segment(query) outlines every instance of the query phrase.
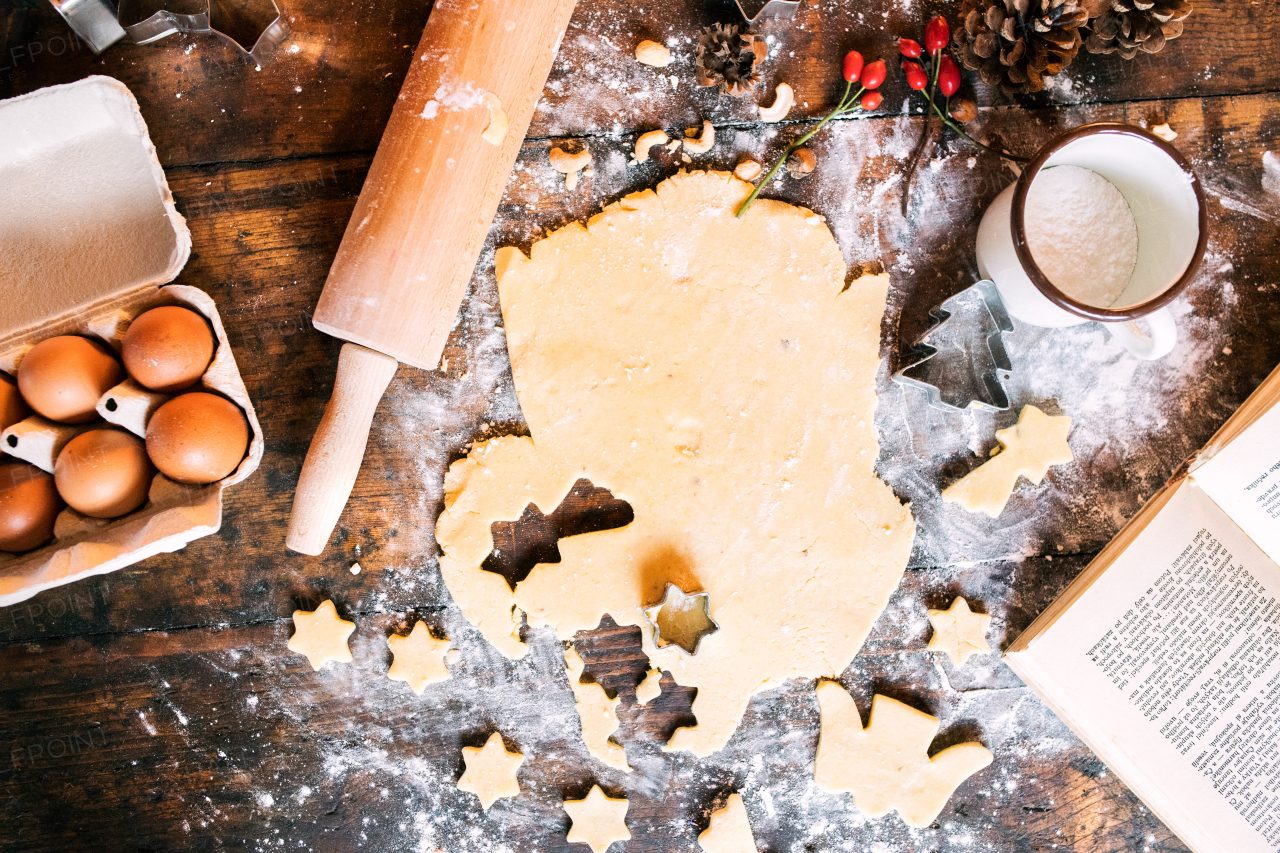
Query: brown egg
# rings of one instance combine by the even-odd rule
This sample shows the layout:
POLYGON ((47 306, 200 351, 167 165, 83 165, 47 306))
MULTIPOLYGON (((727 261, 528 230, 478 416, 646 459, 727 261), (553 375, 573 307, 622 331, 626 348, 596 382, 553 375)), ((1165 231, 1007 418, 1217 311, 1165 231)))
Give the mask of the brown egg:
POLYGON ((121 430, 108 428, 88 431, 72 439, 61 451, 55 463, 55 479, 58 492, 70 507, 85 515, 100 518, 114 518, 131 512, 146 502, 155 469, 148 457, 143 441, 132 434, 121 430))
POLYGON ((113 351, 102 343, 80 336, 66 335, 47 339, 34 346, 21 361, 18 370, 18 386, 26 402, 39 414, 51 420, 66 423, 86 423, 98 418, 95 407, 101 395, 125 379, 125 374, 113 351))
POLYGON ((143 313, 130 325, 123 340, 122 353, 125 368, 132 378, 149 389, 165 393, 173 393, 191 387, 200 379, 211 362, 215 345, 213 333, 204 317, 192 310, 176 306, 163 306, 143 313))
POLYGON ((220 396, 204 392, 192 392, 174 398, 159 408, 148 422, 146 446, 153 462, 162 473, 176 482, 191 484, 212 483, 229 475, 245 456, 250 437, 249 426, 245 415, 235 404, 220 396))
POLYGON ((31 410, 22 398, 14 379, 4 374, 0 374, 0 430, 4 430, 31 415, 31 410))
POLYGON ((0 550, 14 552, 28 551, 41 546, 52 538, 55 519, 64 505, 56 490, 53 476, 34 466, 23 462, 0 463, 0 550))

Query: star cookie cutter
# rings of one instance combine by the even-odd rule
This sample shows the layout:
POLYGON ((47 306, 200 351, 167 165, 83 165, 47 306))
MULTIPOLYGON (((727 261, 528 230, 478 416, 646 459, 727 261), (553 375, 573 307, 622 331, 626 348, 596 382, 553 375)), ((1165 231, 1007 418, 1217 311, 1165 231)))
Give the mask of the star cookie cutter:
POLYGON ((690 657, 695 655, 703 638, 719 630, 719 625, 709 616, 709 596, 706 592, 689 594, 674 584, 667 582, 662 602, 644 610, 644 615, 653 628, 655 645, 660 649, 674 646, 690 657), (673 621, 693 621, 699 623, 682 632, 675 632, 673 621), (663 623, 668 623, 668 633, 674 635, 669 639, 662 636, 663 623))
POLYGON ((912 345, 907 355, 907 364, 891 376, 894 382, 923 389, 927 395, 929 405, 947 411, 962 411, 971 406, 1002 412, 1009 408, 1009 399, 1002 383, 1001 372, 1007 378, 1012 369, 1002 338, 1004 333, 1013 331, 1013 324, 992 281, 982 280, 945 300, 929 312, 935 324, 912 345), (943 349, 957 358, 934 360, 943 349))
POLYGON ((722 0, 723 4, 734 6, 738 12, 748 25, 753 25, 765 19, 794 19, 802 0, 768 0, 752 16, 748 11, 747 7, 757 5, 749 0, 722 0))
POLYGON ((118 10, 107 0, 49 0, 54 7, 78 35, 97 54, 124 38, 135 44, 147 44, 175 33, 213 34, 259 65, 264 64, 268 55, 289 35, 290 28, 278 5, 272 0, 170 0, 180 6, 179 10, 162 9, 144 17, 144 0, 121 0, 118 10))

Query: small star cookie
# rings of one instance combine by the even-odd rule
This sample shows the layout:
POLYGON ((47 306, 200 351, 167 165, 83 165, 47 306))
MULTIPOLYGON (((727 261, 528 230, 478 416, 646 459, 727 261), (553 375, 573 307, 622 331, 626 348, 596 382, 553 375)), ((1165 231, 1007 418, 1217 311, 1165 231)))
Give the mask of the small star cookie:
POLYGON ((563 806, 571 819, 571 826, 566 838, 569 843, 580 842, 589 845, 594 853, 604 853, 614 841, 631 839, 631 835, 624 822, 629 800, 623 798, 615 799, 607 797, 597 784, 583 800, 564 802, 563 806))
POLYGON ((1066 441, 1072 418, 1065 416, 1049 416, 1036 407, 1028 405, 1023 408, 1015 426, 995 432, 1002 449, 983 464, 942 492, 943 501, 957 503, 971 513, 983 512, 992 518, 998 517, 1006 505, 1019 477, 1023 476, 1033 483, 1040 483, 1051 466, 1071 462, 1074 456, 1066 441))
POLYGON ((705 853, 754 853, 757 849, 750 826, 746 809, 739 793, 733 793, 728 798, 724 806, 711 814, 709 827, 698 836, 698 847, 705 853))
POLYGON ((296 610, 293 614, 295 632, 288 642, 288 649, 307 657, 314 670, 319 671, 327 661, 352 662, 352 657, 346 641, 355 629, 354 623, 339 618, 332 600, 325 600, 313 611, 296 610))
POLYGON ((445 665, 444 658, 450 647, 449 639, 437 640, 430 633, 423 622, 418 621, 408 636, 392 635, 386 640, 394 657, 387 674, 390 680, 406 682, 415 694, 422 695, 426 685, 448 679, 450 674, 445 665))
POLYGON ((464 746, 462 750, 466 769, 456 787, 460 790, 475 794, 480 800, 482 807, 486 812, 497 799, 516 796, 521 792, 516 773, 525 759, 521 753, 513 753, 506 750, 502 737, 498 732, 493 732, 482 748, 464 746))
POLYGON ((992 618, 988 614, 973 613, 964 597, 957 597, 948 610, 928 610, 928 618, 935 631, 928 645, 928 650, 946 652, 956 667, 962 666, 972 654, 990 653, 990 647, 985 637, 992 618))

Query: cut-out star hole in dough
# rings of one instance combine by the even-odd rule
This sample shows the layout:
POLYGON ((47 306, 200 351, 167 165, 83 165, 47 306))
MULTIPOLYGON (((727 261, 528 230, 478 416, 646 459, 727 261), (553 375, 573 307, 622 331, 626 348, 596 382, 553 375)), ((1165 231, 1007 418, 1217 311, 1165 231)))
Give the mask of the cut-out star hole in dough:
POLYGON ((584 743, 591 754, 608 765, 627 772, 631 771, 623 747, 609 739, 619 727, 616 709, 620 701, 619 697, 610 699, 602 686, 597 683, 582 683, 580 679, 585 669, 585 664, 578 652, 570 645, 565 652, 569 683, 574 694, 581 725, 584 743))
POLYGON ((314 670, 318 671, 327 661, 352 662, 352 657, 346 641, 355 629, 354 623, 340 618, 332 601, 325 600, 313 611, 296 610, 293 614, 295 633, 289 640, 287 646, 289 650, 307 657, 314 670))
POLYGON ((1071 462, 1074 456, 1066 441, 1072 419, 1067 416, 1049 416, 1034 406, 1024 406, 1016 425, 997 431, 996 436, 1002 449, 986 462, 942 492, 944 501, 957 503, 970 512, 982 512, 993 518, 998 517, 1006 505, 1019 477, 1023 476, 1035 484, 1040 484, 1050 466, 1071 462))
POLYGON ((571 826, 565 838, 571 843, 580 842, 589 845, 594 853, 604 853, 613 842, 630 839, 631 835, 624 822, 628 807, 628 800, 624 798, 608 798, 596 784, 582 801, 564 801, 564 809, 571 818, 571 826))
POLYGON ((491 644, 512 659, 526 654, 521 628, 550 626, 562 641, 596 626, 606 612, 620 625, 645 626, 644 608, 661 599, 667 583, 708 593, 719 629, 691 656, 674 646, 658 649, 646 629, 643 642, 652 664, 695 692, 695 726, 677 729, 668 747, 708 756, 730 740, 753 694, 792 679, 836 675, 846 670, 901 577, 915 534, 910 512, 876 475, 875 393, 888 275, 849 280, 840 248, 820 215, 779 201, 758 199, 741 220, 733 215, 753 187, 725 172, 682 173, 610 205, 584 224, 571 223, 532 245, 529 256, 512 247, 497 250, 495 265, 515 387, 531 436, 502 436, 480 443, 449 468, 437 531, 442 576, 459 608, 491 644), (560 539, 560 563, 539 563, 513 591, 504 576, 480 569, 495 546, 492 522, 518 519, 527 506, 556 507, 582 477, 607 488, 635 511, 627 526, 560 539))
POLYGON ((869 725, 864 729, 852 696, 838 683, 826 680, 817 685, 821 727, 815 766, 815 779, 819 787, 833 793, 850 792, 858 809, 870 818, 878 818, 896 809, 906 825, 925 829, 937 818, 949 797, 966 778, 991 763, 992 753, 979 743, 964 743, 947 748, 930 758, 927 751, 939 727, 939 720, 889 697, 874 695, 869 725))
POLYGON ((944 652, 949 655, 954 665, 960 667, 973 654, 989 653, 991 649, 985 637, 991 621, 990 615, 972 612, 966 600, 958 596, 947 610, 929 609, 928 618, 933 627, 933 635, 928 644, 928 650, 944 652))
POLYGON ((629 524, 634 517, 631 507, 623 501, 616 500, 607 489, 598 488, 585 478, 577 481, 571 491, 550 515, 544 515, 537 505, 529 503, 517 521, 497 521, 490 526, 494 547, 480 567, 485 570, 504 576, 512 592, 539 563, 555 564, 561 561, 558 540, 566 537, 613 529, 629 524))
POLYGON ((673 584, 667 584, 663 603, 644 611, 654 627, 654 641, 658 648, 675 645, 689 654, 696 654, 702 639, 719 630, 718 625, 711 619, 709 596, 705 593, 688 594, 673 584))
POLYGON ((424 692, 426 685, 448 679, 450 674, 445 664, 445 656, 451 645, 449 639, 434 639, 423 622, 418 621, 408 635, 389 635, 387 642, 393 656, 393 661, 387 674, 390 680, 406 682, 413 692, 420 695, 424 692))
POLYGON ((705 853, 754 853, 757 849, 750 826, 747 812, 740 794, 734 792, 728 798, 724 806, 711 814, 709 827, 698 836, 698 847, 705 853))
POLYGON ((479 799, 485 812, 499 798, 518 796, 520 789, 517 779, 517 772, 525 758, 520 752, 513 753, 506 750, 501 734, 494 732, 482 747, 462 747, 465 771, 457 784, 459 790, 475 794, 479 799))

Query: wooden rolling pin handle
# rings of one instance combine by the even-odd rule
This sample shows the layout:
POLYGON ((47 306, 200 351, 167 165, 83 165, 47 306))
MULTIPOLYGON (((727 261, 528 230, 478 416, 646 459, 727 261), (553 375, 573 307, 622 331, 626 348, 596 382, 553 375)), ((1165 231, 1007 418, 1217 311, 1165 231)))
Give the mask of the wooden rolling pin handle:
POLYGON ((324 550, 349 497, 361 466, 373 417, 379 402, 398 366, 395 359, 359 345, 348 343, 342 347, 332 395, 308 452, 297 486, 286 540, 287 548, 300 553, 317 556, 324 550))

